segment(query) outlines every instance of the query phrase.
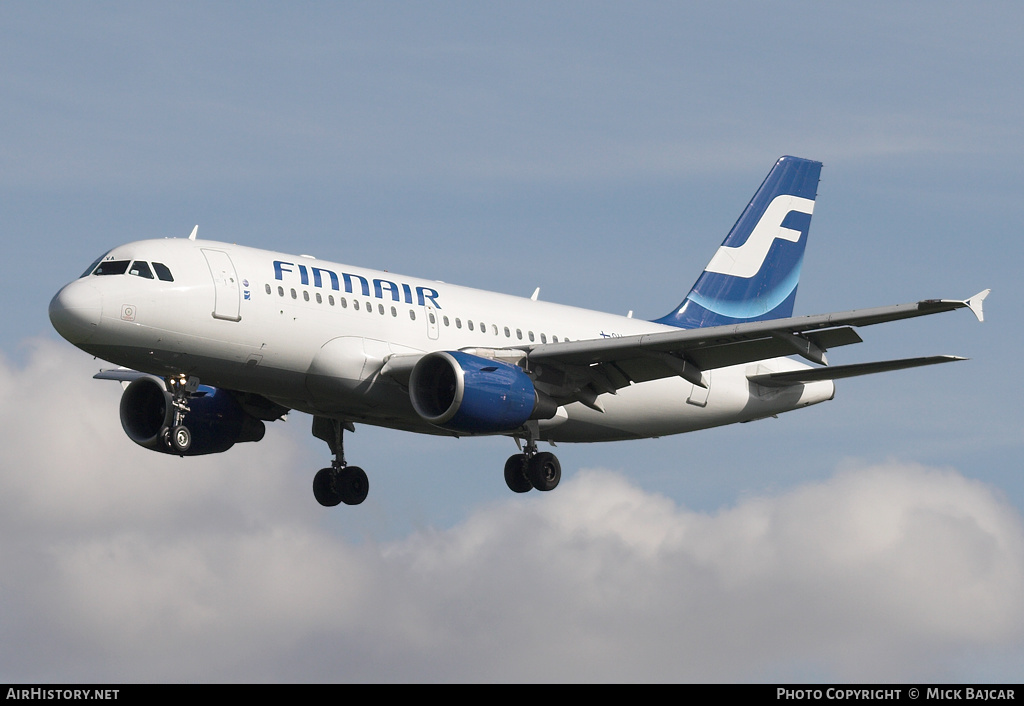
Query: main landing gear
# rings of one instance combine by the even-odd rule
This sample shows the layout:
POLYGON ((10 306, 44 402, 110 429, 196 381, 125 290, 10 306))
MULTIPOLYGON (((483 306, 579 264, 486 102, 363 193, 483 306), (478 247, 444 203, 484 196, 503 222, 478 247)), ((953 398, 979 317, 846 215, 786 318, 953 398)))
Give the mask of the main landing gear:
MULTIPOLYGON (((321 469, 314 475, 313 492, 318 503, 326 507, 333 507, 339 504, 358 505, 364 501, 368 492, 368 480, 365 472, 359 467, 347 465, 344 455, 343 438, 345 429, 355 432, 352 423, 326 417, 314 416, 312 430, 313 435, 327 443, 334 457, 330 467, 321 469)), ((526 443, 523 452, 512 456, 505 462, 504 475, 506 483, 511 490, 517 493, 524 493, 534 489, 545 491, 553 490, 559 483, 561 476, 561 466, 554 453, 537 451, 536 430, 530 429, 526 435, 526 443)))
POLYGON ((348 466, 344 458, 343 437, 345 429, 354 432, 354 426, 350 423, 331 418, 314 416, 312 431, 314 436, 327 442, 334 457, 330 467, 322 469, 316 473, 313 482, 313 494, 320 505, 327 507, 332 507, 342 503, 349 505, 358 505, 366 498, 368 491, 368 480, 364 471, 356 466, 348 466))
POLYGON ((534 489, 545 491, 553 490, 559 483, 561 475, 561 467, 557 458, 552 452, 538 452, 534 433, 528 433, 524 453, 516 454, 510 457, 505 463, 504 474, 506 483, 513 492, 524 493, 534 489))
POLYGON ((164 442, 171 451, 180 455, 184 455, 190 447, 192 442, 192 434, 190 430, 185 424, 185 414, 190 411, 187 402, 189 396, 198 389, 199 379, 193 376, 186 377, 183 375, 165 378, 168 391, 171 395, 171 404, 173 408, 173 416, 172 423, 162 429, 162 437, 164 442))

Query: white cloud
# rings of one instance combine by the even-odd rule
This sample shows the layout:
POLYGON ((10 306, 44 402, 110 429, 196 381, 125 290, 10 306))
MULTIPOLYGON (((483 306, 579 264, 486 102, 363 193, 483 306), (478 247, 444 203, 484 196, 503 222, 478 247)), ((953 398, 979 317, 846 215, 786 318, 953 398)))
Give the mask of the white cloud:
POLYGON ((116 419, 117 386, 89 379, 96 366, 64 345, 35 343, 24 365, 0 362, 0 419, 4 433, 0 478, 0 620, 6 637, 0 650, 0 677, 9 680, 328 680, 734 680, 815 678, 861 680, 954 679, 980 656, 1019 649, 1024 635, 1024 534, 1019 513, 990 487, 951 471, 895 462, 866 467, 852 463, 829 479, 768 497, 752 497, 714 515, 691 512, 665 497, 639 489, 617 472, 594 470, 570 474, 554 493, 506 497, 474 510, 455 527, 418 530, 399 540, 351 543, 335 530, 367 519, 355 509, 322 510, 311 503, 308 478, 294 473, 295 457, 303 455, 292 435, 273 430, 260 445, 244 444, 221 456, 183 460, 138 449, 124 438, 116 419))

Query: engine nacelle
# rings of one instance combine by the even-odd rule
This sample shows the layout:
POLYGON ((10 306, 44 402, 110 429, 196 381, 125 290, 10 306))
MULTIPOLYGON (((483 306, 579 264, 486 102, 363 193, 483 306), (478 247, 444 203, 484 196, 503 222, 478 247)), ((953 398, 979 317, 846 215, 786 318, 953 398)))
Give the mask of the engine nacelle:
POLYGON ((409 382, 410 396, 414 409, 423 419, 441 428, 464 433, 491 433, 515 430, 531 419, 547 419, 553 417, 558 405, 536 391, 531 378, 518 366, 457 351, 429 353, 419 360, 412 371, 409 382))
MULTIPOLYGON (((263 422, 245 412, 230 392, 206 386, 200 386, 197 394, 187 400, 189 409, 185 423, 192 434, 191 446, 183 455, 201 455, 226 451, 236 443, 261 440, 266 432, 263 422)), ((163 431, 174 423, 173 397, 156 378, 143 377, 135 380, 125 389, 120 402, 120 419, 125 432, 131 440, 147 449, 179 455, 169 448, 163 438, 163 431)))

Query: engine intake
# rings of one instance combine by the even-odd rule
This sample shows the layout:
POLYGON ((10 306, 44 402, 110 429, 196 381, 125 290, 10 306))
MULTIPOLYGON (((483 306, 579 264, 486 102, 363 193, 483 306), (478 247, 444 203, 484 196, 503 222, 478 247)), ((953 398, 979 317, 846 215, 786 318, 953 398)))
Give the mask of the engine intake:
POLYGON ((557 404, 536 390, 530 377, 518 366, 457 351, 429 353, 417 362, 410 376, 410 398, 416 412, 425 420, 444 429, 467 433, 495 433, 515 430, 531 419, 548 419, 555 415, 557 404))

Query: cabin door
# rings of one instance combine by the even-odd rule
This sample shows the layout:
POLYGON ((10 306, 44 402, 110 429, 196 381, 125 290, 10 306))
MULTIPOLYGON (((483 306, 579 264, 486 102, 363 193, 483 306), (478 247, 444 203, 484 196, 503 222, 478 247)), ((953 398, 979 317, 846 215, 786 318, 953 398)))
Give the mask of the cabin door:
POLYGON ((208 263, 215 286, 215 297, 213 314, 214 318, 232 321, 240 321, 240 288, 235 269, 229 256, 225 251, 206 249, 202 251, 208 263))

